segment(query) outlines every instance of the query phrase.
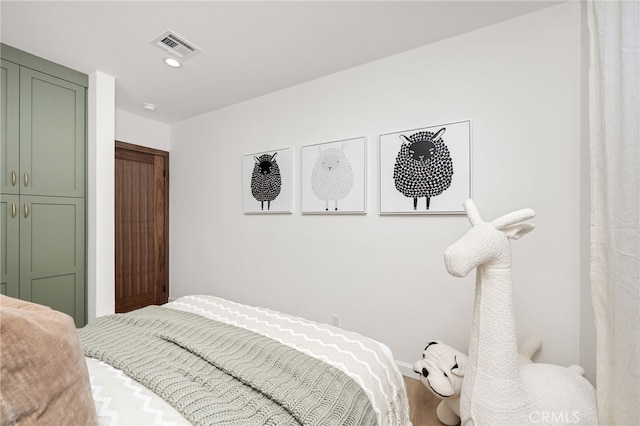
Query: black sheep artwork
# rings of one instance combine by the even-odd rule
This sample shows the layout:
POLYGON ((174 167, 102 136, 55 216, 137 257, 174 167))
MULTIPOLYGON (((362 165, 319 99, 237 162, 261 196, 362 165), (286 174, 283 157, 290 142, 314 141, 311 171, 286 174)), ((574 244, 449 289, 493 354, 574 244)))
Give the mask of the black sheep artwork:
POLYGON ((261 203, 261 210, 264 210, 264 202, 267 201, 267 210, 270 210, 270 203, 277 198, 280 193, 282 185, 282 181, 279 167, 276 161, 277 152, 272 155, 264 154, 258 157, 254 157, 255 162, 252 173, 251 182, 251 191, 254 198, 261 203))
POLYGON ((426 131, 417 132, 408 137, 401 135, 402 144, 396 158, 393 176, 396 189, 406 197, 413 199, 413 209, 417 211, 418 198, 426 197, 426 210, 429 210, 431 198, 438 196, 450 187, 453 174, 453 163, 449 151, 442 138, 446 128, 443 127, 435 133, 426 131))

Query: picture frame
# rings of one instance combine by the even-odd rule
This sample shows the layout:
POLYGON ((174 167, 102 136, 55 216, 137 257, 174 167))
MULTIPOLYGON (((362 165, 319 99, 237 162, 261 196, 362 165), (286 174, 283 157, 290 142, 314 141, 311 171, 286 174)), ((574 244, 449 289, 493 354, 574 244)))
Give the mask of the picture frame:
POLYGON ((379 135, 379 144, 380 214, 464 214, 463 202, 471 196, 471 122, 468 120, 379 135))
POLYGON ((363 136, 354 138, 314 144, 303 146, 301 150, 301 186, 302 214, 366 214, 367 167, 367 138, 363 136))
POLYGON ((292 161, 291 148, 281 148, 244 155, 242 160, 243 208, 245 214, 292 214, 292 161))

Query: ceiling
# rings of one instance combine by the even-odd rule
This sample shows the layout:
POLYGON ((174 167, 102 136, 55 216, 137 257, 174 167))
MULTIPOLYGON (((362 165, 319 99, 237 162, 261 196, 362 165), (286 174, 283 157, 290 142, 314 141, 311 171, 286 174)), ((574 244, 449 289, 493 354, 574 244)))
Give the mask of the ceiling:
POLYGON ((4 1, 0 2, 1 26, 0 39, 3 43, 88 74, 98 70, 116 79, 116 108, 169 124, 305 82, 554 5, 557 1, 279 1, 31 1, 4 1), (150 42, 168 29, 202 50, 184 62, 182 68, 172 69, 163 63, 161 58, 170 56, 150 42), (156 104, 156 112, 150 112, 142 108, 143 103, 156 104))

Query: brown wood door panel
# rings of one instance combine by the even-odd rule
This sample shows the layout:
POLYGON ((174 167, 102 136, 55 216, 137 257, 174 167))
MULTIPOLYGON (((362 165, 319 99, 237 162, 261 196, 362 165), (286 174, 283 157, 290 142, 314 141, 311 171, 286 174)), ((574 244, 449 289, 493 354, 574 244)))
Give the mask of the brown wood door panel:
POLYGON ((168 298, 168 182, 167 174, 168 162, 168 153, 116 142, 115 167, 115 245, 116 312, 126 312, 148 305, 166 303, 168 298))

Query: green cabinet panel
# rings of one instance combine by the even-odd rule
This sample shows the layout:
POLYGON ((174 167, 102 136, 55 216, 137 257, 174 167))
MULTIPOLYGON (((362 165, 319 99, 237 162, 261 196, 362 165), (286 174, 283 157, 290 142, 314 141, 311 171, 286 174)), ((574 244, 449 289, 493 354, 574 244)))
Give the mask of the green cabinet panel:
POLYGON ((41 278, 36 278, 31 280, 31 301, 40 304, 48 306, 56 310, 69 314, 75 321, 76 327, 80 327, 84 326, 84 318, 83 307, 78 305, 77 300, 80 296, 77 291, 78 287, 77 274, 69 274, 67 275, 49 276, 41 278))
POLYGON ((2 237, 0 240, 1 276, 0 285, 0 293, 9 296, 19 298, 19 255, 18 251, 19 241, 19 197, 16 195, 0 194, 0 234, 2 237))
POLYGON ((20 298, 43 304, 62 311, 73 317, 78 327, 84 326, 84 273, 85 261, 84 251, 85 229, 85 218, 84 199, 57 197, 31 196, 20 196, 20 298))
POLYGON ((9 61, 2 60, 0 68, 1 70, 0 93, 1 97, 0 110, 0 119, 1 125, 0 136, 1 140, 0 163, 0 193, 8 193, 17 194, 19 190, 18 182, 19 168, 19 66, 9 61))
POLYGON ((34 195, 50 195, 72 197, 84 197, 85 167, 85 110, 85 88, 66 81, 25 67, 20 68, 20 193, 34 195))
POLYGON ((71 70, 0 43, 1 62, 0 105, 1 138, 0 165, 0 246, 1 272, 0 292, 9 296, 49 306, 72 316, 78 328, 84 326, 86 318, 85 170, 86 164, 86 75, 71 70))

